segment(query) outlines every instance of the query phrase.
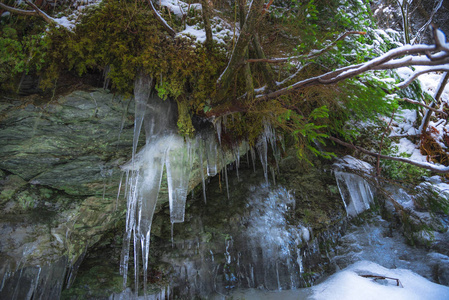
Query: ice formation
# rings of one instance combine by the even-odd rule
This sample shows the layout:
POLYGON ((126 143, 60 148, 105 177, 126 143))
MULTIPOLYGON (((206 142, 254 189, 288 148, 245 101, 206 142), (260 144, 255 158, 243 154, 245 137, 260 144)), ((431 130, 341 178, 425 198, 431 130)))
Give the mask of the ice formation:
POLYGON ((140 263, 143 269, 144 279, 144 289, 146 290, 147 273, 152 219, 156 206, 163 173, 165 165, 167 175, 167 180, 169 191, 170 218, 172 223, 183 222, 184 216, 185 202, 187 195, 192 149, 190 141, 185 142, 183 138, 176 134, 176 130, 172 103, 151 95, 151 78, 142 75, 135 81, 135 96, 136 108, 132 160, 122 168, 127 172, 127 187, 126 191, 127 203, 126 229, 121 264, 121 271, 124 278, 124 287, 126 287, 129 258, 129 250, 132 240, 134 247, 134 258, 135 288, 138 289, 138 278, 140 263), (137 153, 137 147, 142 127, 145 131, 146 145, 137 153))
POLYGON ((370 208, 370 206, 373 201, 373 192, 369 183, 362 177, 356 174, 344 171, 344 169, 348 169, 361 172, 367 174, 371 171, 372 167, 365 162, 356 159, 350 156, 346 156, 335 164, 336 169, 334 172, 339 190, 346 210, 348 215, 353 217, 370 208))
POLYGON ((246 235, 248 239, 248 248, 251 252, 251 258, 249 262, 252 268, 251 276, 248 276, 249 286, 254 287, 263 286, 268 289, 276 290, 285 289, 294 289, 300 287, 299 283, 303 272, 303 266, 302 259, 304 255, 301 250, 301 246, 305 245, 310 240, 310 232, 307 227, 297 224, 290 224, 287 220, 287 214, 294 207, 295 199, 292 194, 283 187, 271 188, 266 184, 259 187, 252 187, 252 194, 248 200, 248 205, 251 209, 246 220, 248 226, 246 231, 246 235))
MULTIPOLYGON (((124 277, 124 288, 127 288, 127 277, 130 259, 130 248, 133 244, 135 291, 139 288, 139 271, 141 267, 144 275, 144 290, 146 290, 147 273, 151 232, 151 227, 164 172, 166 171, 170 212, 170 220, 172 224, 184 222, 186 200, 189 187, 190 174, 194 161, 198 159, 197 166, 200 171, 202 180, 204 202, 206 199, 204 163, 206 167, 207 176, 214 176, 218 174, 218 165, 226 166, 227 159, 219 148, 213 131, 204 131, 194 139, 185 138, 178 135, 176 124, 176 111, 173 107, 174 103, 169 100, 163 100, 151 93, 152 81, 150 77, 141 74, 136 80, 134 89, 135 101, 135 123, 132 155, 132 159, 122 167, 126 174, 125 194, 127 199, 126 231, 124 237, 121 265, 121 272, 124 277), (138 146, 142 130, 145 132, 145 145, 138 151, 138 146)), ((229 197, 229 190, 226 168, 222 169, 229 197)), ((234 155, 240 155, 239 149, 234 155)))

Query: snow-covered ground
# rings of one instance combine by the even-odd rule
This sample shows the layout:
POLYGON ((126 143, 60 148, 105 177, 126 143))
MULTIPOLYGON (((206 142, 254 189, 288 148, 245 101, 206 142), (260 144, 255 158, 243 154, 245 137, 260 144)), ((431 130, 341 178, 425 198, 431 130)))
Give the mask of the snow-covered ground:
MULTIPOLYGON (((310 288, 296 290, 282 291, 265 291, 253 289, 247 290, 239 290, 232 294, 233 299, 244 299, 248 300, 265 299, 271 299, 296 300, 300 299, 307 300, 415 300, 444 300, 449 299, 449 287, 444 286, 433 283, 421 276, 407 269, 388 269, 369 261, 360 261, 351 265, 345 269, 336 273, 320 284, 310 288), (369 277, 363 277, 371 275, 376 276, 380 276, 379 278, 369 277)), ((222 299, 218 295, 215 299, 222 299)))

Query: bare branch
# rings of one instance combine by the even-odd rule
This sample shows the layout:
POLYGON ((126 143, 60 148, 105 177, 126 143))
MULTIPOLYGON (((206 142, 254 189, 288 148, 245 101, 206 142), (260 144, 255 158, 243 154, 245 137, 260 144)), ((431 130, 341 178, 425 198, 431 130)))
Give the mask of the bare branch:
POLYGON ((38 16, 38 14, 33 10, 25 10, 19 9, 6 5, 1 2, 0 3, 0 8, 1 8, 12 13, 23 15, 32 16, 38 16))
POLYGON ((51 17, 41 10, 33 3, 28 0, 24 0, 26 4, 33 8, 33 10, 27 10, 19 9, 6 5, 1 2, 0 3, 0 8, 4 9, 9 12, 21 15, 30 16, 35 16, 42 17, 47 23, 52 24, 57 24, 57 22, 51 17))
POLYGON ((248 59, 247 62, 252 63, 257 63, 261 62, 270 63, 282 63, 295 59, 299 60, 304 59, 309 59, 317 57, 325 53, 331 49, 338 41, 342 40, 348 36, 352 34, 357 34, 362 35, 366 34, 366 32, 358 31, 348 31, 350 32, 346 32, 338 37, 335 41, 331 43, 324 48, 319 50, 316 50, 304 55, 295 56, 284 58, 262 59, 248 59))
POLYGON ((293 90, 316 85, 334 84, 346 79, 351 78, 371 70, 383 70, 415 65, 423 65, 428 66, 449 64, 449 52, 442 55, 443 59, 437 61, 433 61, 424 56, 411 56, 412 53, 416 55, 435 50, 436 46, 422 45, 406 45, 392 50, 379 57, 365 63, 341 68, 321 75, 303 80, 286 87, 265 95, 260 95, 261 100, 266 100, 275 98, 281 95, 287 94, 293 90), (395 59, 398 57, 402 56, 407 55, 406 57, 395 59))
POLYGON ((245 50, 252 38, 256 27, 257 21, 261 14, 263 7, 264 0, 253 0, 251 4, 243 26, 239 36, 233 50, 227 66, 223 72, 219 77, 216 84, 217 86, 217 95, 220 97, 225 94, 229 87, 234 76, 238 71, 244 64, 245 58, 245 50))
POLYGON ((429 163, 424 162, 420 162, 414 161, 410 159, 399 157, 395 157, 384 155, 380 155, 360 147, 340 140, 334 137, 330 136, 328 138, 333 141, 339 144, 352 149, 357 150, 361 152, 374 157, 378 157, 382 159, 386 159, 390 160, 399 161, 413 165, 422 168, 427 169, 433 172, 441 174, 449 174, 449 167, 443 166, 440 167, 429 163))
POLYGON ((445 112, 439 110, 435 108, 420 102, 407 98, 403 98, 402 100, 407 102, 410 103, 418 105, 426 108, 430 110, 435 112, 436 113, 442 114, 444 117, 448 117, 448 114, 445 112))
POLYGON ((162 25, 168 32, 173 38, 176 34, 176 33, 172 27, 166 22, 155 8, 152 2, 152 0, 147 0, 155 16, 162 25))
POLYGON ((31 1, 27 0, 25 0, 25 3, 31 7, 36 11, 37 15, 43 18, 47 23, 54 24, 56 23, 57 24, 55 20, 40 9, 33 3, 31 1))
MULTIPOLYGON (((431 104, 430 106, 433 107, 440 101, 440 98, 443 92, 445 87, 449 80, 449 72, 446 72, 441 78, 439 85, 434 96, 434 100, 431 104)), ((420 126, 419 131, 422 134, 426 132, 430 119, 432 112, 429 108, 424 117, 420 126)))
POLYGON ((441 66, 437 66, 429 68, 424 70, 416 71, 406 80, 398 84, 397 85, 398 88, 403 89, 401 88, 405 88, 408 86, 419 76, 427 73, 440 71, 447 72, 449 71, 449 65, 443 65, 441 66))
POLYGON ((443 2, 443 0, 439 0, 428 19, 428 21, 418 30, 414 39, 415 41, 418 40, 420 35, 422 35, 432 22, 434 16, 441 7, 443 2))

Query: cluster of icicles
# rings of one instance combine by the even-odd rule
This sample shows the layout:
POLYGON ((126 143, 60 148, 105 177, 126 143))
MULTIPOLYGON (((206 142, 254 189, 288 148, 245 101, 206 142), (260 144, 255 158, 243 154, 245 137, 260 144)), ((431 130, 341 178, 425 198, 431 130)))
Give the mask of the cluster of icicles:
MULTIPOLYGON (((189 179, 194 161, 199 160, 199 168, 202 176, 204 201, 206 201, 205 174, 203 166, 205 157, 207 164, 207 176, 215 176, 219 170, 216 162, 220 161, 221 166, 226 166, 225 156, 218 145, 221 141, 222 126, 226 126, 225 121, 215 122, 215 128, 218 139, 217 144, 215 132, 211 131, 199 134, 193 139, 187 139, 177 134, 176 123, 176 114, 171 101, 165 101, 152 94, 151 87, 151 78, 143 75, 136 79, 134 92, 135 100, 135 121, 132 160, 122 167, 126 175, 125 193, 127 200, 126 230, 124 238, 120 270, 124 280, 124 289, 127 285, 127 279, 130 257, 130 246, 133 244, 135 288, 138 292, 139 282, 139 268, 143 267, 143 287, 145 293, 146 289, 151 227, 165 166, 169 196, 170 220, 172 224, 184 222, 185 206, 189 185, 189 179), (137 152, 139 138, 142 128, 145 132, 146 142, 144 147, 137 152)), ((273 153, 277 163, 280 156, 280 151, 276 146, 276 137, 273 129, 267 125, 256 146, 264 172, 265 178, 268 184, 268 142, 272 145, 273 153)), ((240 151, 237 144, 233 156, 238 176, 238 169, 240 162, 240 151)), ((229 192, 226 167, 222 168, 229 198, 229 192)), ((255 149, 250 149, 253 165, 255 165, 255 149)))

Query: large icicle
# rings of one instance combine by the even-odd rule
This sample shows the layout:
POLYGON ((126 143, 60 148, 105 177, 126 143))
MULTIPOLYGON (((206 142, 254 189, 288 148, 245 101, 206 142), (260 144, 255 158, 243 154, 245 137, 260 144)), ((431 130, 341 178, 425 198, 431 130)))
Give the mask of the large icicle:
POLYGON ((204 165, 203 154, 203 139, 199 136, 198 135, 196 142, 199 155, 199 167, 201 175, 202 181, 202 185, 204 202, 206 205, 207 201, 206 194, 205 177, 203 163, 204 165))
POLYGON ((149 253, 151 226, 160 188, 167 152, 171 145, 178 145, 179 140, 175 138, 174 131, 176 122, 173 117, 172 102, 164 101, 156 96, 151 97, 152 80, 149 76, 139 75, 135 83, 134 91, 136 106, 135 124, 132 160, 121 168, 129 174, 127 193, 127 206, 126 229, 124 237, 121 265, 121 272, 124 277, 124 287, 126 287, 129 259, 129 248, 133 239, 134 250, 135 286, 138 287, 140 257, 144 275, 144 290, 147 282, 147 272, 149 257, 149 253), (142 126, 146 134, 146 145, 137 153, 137 147, 142 126))
POLYGON ((268 153, 267 140, 266 138, 263 134, 259 139, 256 145, 259 153, 261 163, 263 167, 264 174, 266 181, 267 185, 268 183, 268 168, 267 151, 268 153))
POLYGON ((188 141, 186 146, 183 138, 175 134, 171 142, 166 159, 167 180, 168 184, 169 193, 170 219, 172 223, 179 223, 184 222, 185 202, 187 197, 189 178, 191 167, 191 158, 192 154, 190 141, 188 141))
POLYGON ((215 176, 217 173, 217 167, 218 151, 217 144, 215 140, 215 135, 212 133, 205 135, 205 144, 207 163, 207 175, 210 176, 215 176))

